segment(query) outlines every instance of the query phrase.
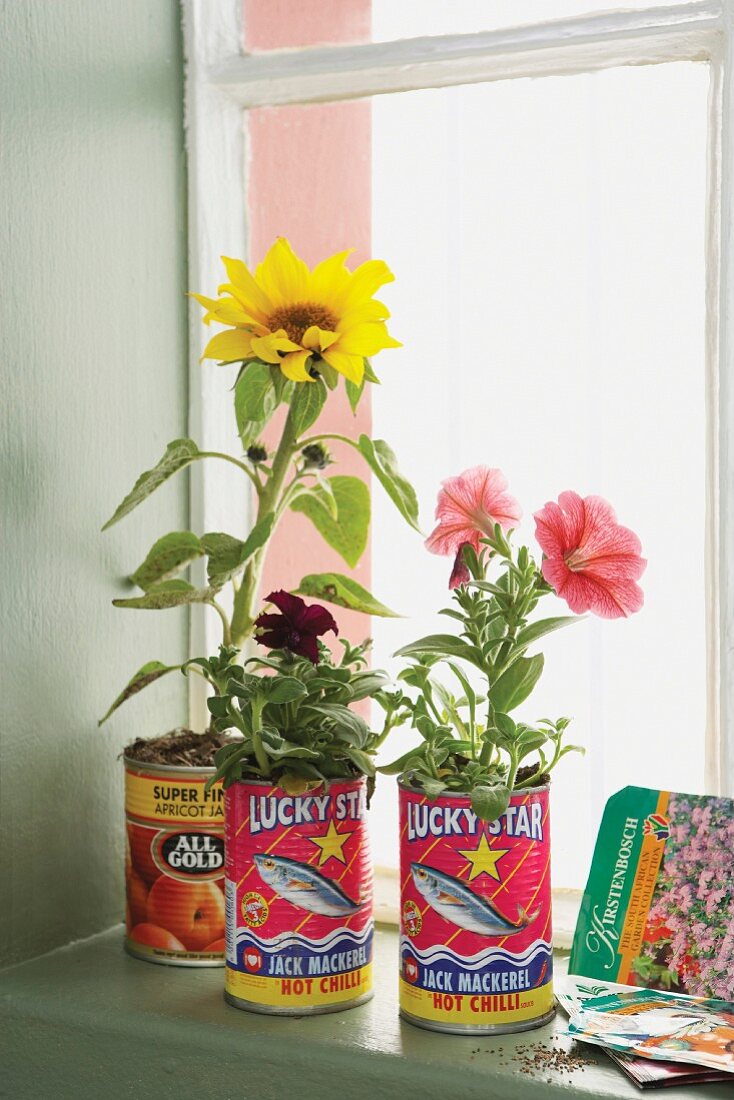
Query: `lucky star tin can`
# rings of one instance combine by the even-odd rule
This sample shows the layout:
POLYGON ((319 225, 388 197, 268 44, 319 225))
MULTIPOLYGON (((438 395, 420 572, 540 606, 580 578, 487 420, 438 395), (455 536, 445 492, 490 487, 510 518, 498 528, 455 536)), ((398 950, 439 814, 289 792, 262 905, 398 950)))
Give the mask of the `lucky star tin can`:
POLYGON ((496 822, 481 821, 472 810, 468 795, 443 795, 430 801, 423 792, 400 785, 401 885, 400 1012, 411 1023, 436 1031, 472 1034, 494 1034, 527 1030, 541 1026, 553 1016, 549 801, 547 787, 514 792, 506 811, 496 822))
POLYGON ((213 768, 181 767, 144 764, 125 757, 125 800, 127 843, 126 866, 126 950, 134 956, 156 963, 191 966, 222 966, 224 962, 224 809, 221 783, 206 791, 206 783, 213 773, 213 768))
POLYGON ((285 1015, 303 1015, 337 1011, 359 1005, 371 997, 373 920, 372 873, 366 817, 366 781, 362 779, 331 782, 330 787, 295 796, 263 783, 241 781, 225 791, 226 903, 226 955, 225 998, 231 1005, 251 1011, 285 1015))

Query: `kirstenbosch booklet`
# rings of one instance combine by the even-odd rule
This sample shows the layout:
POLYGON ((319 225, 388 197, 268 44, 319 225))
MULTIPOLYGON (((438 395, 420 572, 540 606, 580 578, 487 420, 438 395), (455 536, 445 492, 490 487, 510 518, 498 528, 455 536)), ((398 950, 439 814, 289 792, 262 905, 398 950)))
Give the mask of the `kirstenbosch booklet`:
POLYGON ((734 803, 730 799, 686 794, 629 786, 611 797, 605 808, 573 942, 569 972, 589 978, 698 997, 734 1001, 734 803))

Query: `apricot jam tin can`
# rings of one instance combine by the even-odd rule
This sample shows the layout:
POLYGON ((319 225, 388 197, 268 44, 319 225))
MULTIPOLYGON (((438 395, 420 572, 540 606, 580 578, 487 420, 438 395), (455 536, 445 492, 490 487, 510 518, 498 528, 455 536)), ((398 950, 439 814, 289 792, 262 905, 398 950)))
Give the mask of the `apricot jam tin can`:
POLYGON ((430 801, 423 792, 400 785, 401 871, 400 1016, 429 1030, 467 1034, 495 1034, 524 1031, 541 1026, 553 1017, 549 804, 547 787, 514 792, 506 811, 494 823, 478 819, 467 795, 441 795, 430 801))
POLYGON ((287 1016, 333 1012, 353 1007, 371 998, 373 925, 372 874, 366 816, 366 780, 360 779, 330 782, 330 786, 295 796, 263 783, 243 781, 231 785, 225 793, 226 875, 226 950, 225 999, 232 1005, 250 1011, 287 1016))
POLYGON ((126 950, 136 957, 158 963, 189 966, 222 966, 224 962, 224 809, 221 783, 207 790, 205 785, 213 773, 213 768, 161 766, 140 763, 125 757, 125 804, 127 843, 126 862, 126 950))

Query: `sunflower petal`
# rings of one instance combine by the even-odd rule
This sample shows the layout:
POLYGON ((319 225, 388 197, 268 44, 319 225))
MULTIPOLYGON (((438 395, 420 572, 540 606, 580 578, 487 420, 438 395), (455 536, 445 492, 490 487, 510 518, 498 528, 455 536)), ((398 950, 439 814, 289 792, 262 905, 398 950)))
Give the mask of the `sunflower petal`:
POLYGON ((360 384, 364 375, 364 361, 362 357, 349 354, 331 348, 322 353, 323 359, 336 370, 356 385, 360 384))
POLYGON ((376 323, 359 325, 340 335, 339 339, 338 350, 350 355, 371 356, 386 348, 403 346, 390 336, 384 323, 376 323))
POLYGON ((340 331, 345 331, 359 324, 372 323, 389 319, 391 315, 387 307, 375 298, 342 312, 338 327, 340 331))
POLYGON ((233 298, 227 297, 214 300, 196 294, 192 294, 208 311, 203 320, 207 323, 214 320, 222 324, 237 326, 249 326, 255 322, 247 313, 239 302, 233 298))
POLYGON ((279 237, 269 250, 262 264, 258 266, 256 273, 257 280, 275 307, 304 299, 308 290, 309 271, 305 264, 294 252, 286 238, 279 237))
POLYGON ((315 380, 308 372, 306 365, 310 358, 310 352, 306 351, 298 351, 285 355, 280 361, 280 368, 283 374, 289 379, 296 382, 314 382, 315 380))
POLYGON ((309 297, 323 303, 333 304, 338 301, 338 297, 348 285, 351 276, 345 265, 345 260, 355 249, 349 249, 334 255, 319 263, 310 274, 308 292, 309 297))
POLYGON ((229 362, 242 360, 252 355, 252 338, 251 334, 241 329, 230 329, 217 334, 208 342, 201 359, 211 359, 229 362))
POLYGON ((266 293, 257 282, 243 261, 222 255, 222 259, 235 296, 240 300, 245 308, 256 314, 260 314, 261 318, 266 318, 272 310, 273 306, 266 293))
POLYGON ((289 339, 283 330, 279 330, 275 333, 269 333, 264 336, 251 336, 251 343, 253 354, 265 362, 278 365, 281 361, 279 352, 290 352, 301 351, 300 347, 289 339))
POLYGON ((314 324, 307 329, 302 338, 303 347, 315 350, 324 350, 328 348, 340 338, 338 333, 332 332, 322 329, 314 324))
POLYGON ((353 272, 349 286, 341 304, 342 311, 346 312, 350 309, 363 304, 365 300, 370 299, 376 290, 381 286, 394 280, 394 276, 385 262, 380 260, 371 260, 364 263, 353 272))

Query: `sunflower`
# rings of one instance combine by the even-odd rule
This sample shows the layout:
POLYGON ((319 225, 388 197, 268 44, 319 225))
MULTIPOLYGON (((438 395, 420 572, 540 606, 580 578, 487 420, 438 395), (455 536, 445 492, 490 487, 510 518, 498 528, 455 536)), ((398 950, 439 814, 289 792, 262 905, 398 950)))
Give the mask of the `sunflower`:
POLYGON ((255 359, 277 366, 287 378, 297 382, 313 381, 318 375, 318 362, 322 361, 356 385, 361 385, 365 370, 364 359, 386 348, 403 346, 389 335, 384 321, 390 316, 388 309, 371 295, 395 277, 383 261, 371 259, 350 273, 344 262, 352 250, 338 253, 309 270, 284 238, 278 238, 253 276, 243 261, 222 256, 229 281, 218 288, 219 298, 213 299, 197 294, 193 295, 207 311, 202 320, 230 326, 210 339, 202 357, 230 363, 255 359))

